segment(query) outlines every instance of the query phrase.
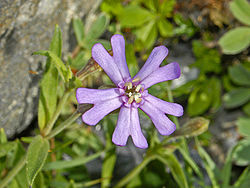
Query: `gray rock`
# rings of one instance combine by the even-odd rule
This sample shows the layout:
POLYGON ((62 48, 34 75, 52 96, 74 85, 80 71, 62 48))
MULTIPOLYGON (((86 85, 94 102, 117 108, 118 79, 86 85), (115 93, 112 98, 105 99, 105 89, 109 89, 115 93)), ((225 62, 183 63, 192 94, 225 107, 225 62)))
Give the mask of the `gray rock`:
POLYGON ((0 127, 3 127, 9 137, 17 133, 19 133, 27 127, 35 116, 37 111, 38 93, 39 93, 38 86, 39 80, 41 76, 44 60, 42 57, 36 56, 31 56, 31 53, 38 50, 48 49, 51 37, 52 37, 55 24, 57 24, 61 27, 62 31, 64 45, 63 46, 63 52, 67 51, 69 48, 70 24, 73 16, 83 17, 94 9, 99 2, 98 0, 70 0, 72 1, 64 0, 1 0, 0 4, 0 86, 0 127), (38 71, 38 75, 29 73, 30 70, 34 71, 38 71))

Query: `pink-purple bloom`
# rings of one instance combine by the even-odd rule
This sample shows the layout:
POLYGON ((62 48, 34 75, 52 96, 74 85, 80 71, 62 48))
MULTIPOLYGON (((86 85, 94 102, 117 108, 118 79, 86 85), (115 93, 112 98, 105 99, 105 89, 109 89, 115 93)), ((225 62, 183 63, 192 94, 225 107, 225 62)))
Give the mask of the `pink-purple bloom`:
POLYGON ((164 66, 160 67, 160 65, 167 55, 169 50, 164 46, 161 46, 154 48, 141 70, 132 78, 131 77, 127 66, 125 54, 125 41, 122 35, 115 34, 117 35, 112 36, 111 41, 113 56, 112 57, 100 43, 94 45, 92 49, 92 58, 100 65, 116 86, 116 88, 106 89, 98 89, 78 88, 76 92, 76 97, 79 104, 88 103, 95 105, 93 107, 82 115, 82 121, 89 125, 95 125, 108 114, 116 109, 120 108, 117 124, 112 137, 113 143, 120 146, 125 146, 129 136, 131 136, 136 147, 143 148, 147 148, 148 144, 142 132, 140 125, 138 113, 138 108, 145 112, 151 119, 153 123, 161 135, 169 135, 175 131, 176 127, 174 123, 165 115, 168 114, 173 115, 178 117, 183 115, 183 109, 181 105, 164 101, 149 94, 147 89, 153 85, 164 81, 176 79, 180 76, 180 68, 178 64, 174 62, 164 66))

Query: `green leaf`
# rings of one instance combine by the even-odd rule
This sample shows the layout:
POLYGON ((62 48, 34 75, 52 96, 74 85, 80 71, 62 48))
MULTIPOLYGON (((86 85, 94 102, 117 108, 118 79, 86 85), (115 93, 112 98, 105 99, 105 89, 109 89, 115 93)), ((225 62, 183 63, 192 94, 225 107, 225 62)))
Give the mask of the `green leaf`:
POLYGON ((235 17, 241 22, 244 24, 249 25, 250 25, 250 5, 248 1, 246 0, 235 0, 231 2, 230 3, 230 9, 235 17))
POLYGON ((229 67, 229 75, 233 82, 236 84, 243 86, 250 86, 250 71, 245 68, 240 64, 237 64, 237 65, 229 67))
POLYGON ((186 188, 188 187, 188 183, 187 182, 186 177, 182 168, 179 162, 173 153, 171 154, 170 154, 162 156, 157 156, 158 159, 169 167, 173 176, 175 180, 181 188, 186 188))
POLYGON ((98 18, 93 22, 86 34, 86 38, 85 40, 87 43, 92 40, 99 38, 103 33, 106 29, 109 23, 109 17, 103 14, 100 14, 98 18))
POLYGON ((204 164, 209 177, 211 181, 213 186, 211 187, 215 188, 219 188, 219 186, 216 178, 218 177, 219 173, 219 171, 214 162, 204 149, 200 146, 198 139, 196 137, 195 142, 196 140, 196 144, 198 151, 199 154, 203 160, 203 164, 204 164))
POLYGON ((68 161, 62 160, 64 161, 59 161, 51 162, 46 164, 43 169, 46 170, 52 170, 61 169, 70 168, 82 165, 97 158, 98 157, 103 153, 101 152, 97 152, 99 153, 96 153, 92 155, 86 157, 82 157, 68 161))
POLYGON ((3 128, 0 128, 0 144, 3 144, 7 142, 7 137, 3 128))
POLYGON ((214 77, 210 79, 210 87, 213 88, 213 94, 211 107, 211 111, 215 112, 216 111, 218 110, 221 105, 221 96, 222 88, 221 83, 219 79, 215 77, 214 77))
POLYGON ((101 184, 101 187, 104 188, 109 187, 113 172, 117 157, 115 151, 116 150, 112 150, 108 152, 107 152, 105 156, 104 161, 102 165, 102 176, 103 180, 101 184))
POLYGON ((164 16, 168 16, 166 17, 170 16, 173 11, 174 7, 176 3, 176 0, 165 0, 167 1, 162 1, 160 4, 160 13, 164 16))
POLYGON ((84 37, 84 26, 82 21, 80 20, 82 19, 77 18, 75 19, 73 19, 73 27, 76 38, 79 45, 82 46, 82 44, 84 37))
POLYGON ((39 51, 32 53, 35 55, 41 55, 49 57, 52 59, 52 63, 54 64, 58 71, 60 75, 64 82, 68 82, 72 77, 72 72, 69 70, 68 69, 61 59, 53 52, 51 51, 39 51))
POLYGON ((224 99, 226 109, 227 108, 235 108, 240 106, 244 104, 249 101, 250 97, 250 88, 237 88, 239 89, 235 89, 224 95, 223 99, 224 99))
POLYGON ((248 167, 244 169, 244 170, 241 174, 240 176, 235 183, 233 187, 236 188, 248 188, 250 183, 250 166, 248 166, 248 167))
POLYGON ((153 19, 154 15, 153 17, 152 13, 145 9, 137 5, 127 5, 118 16, 118 19, 121 24, 121 27, 135 27, 140 26, 153 19))
POLYGON ((145 43, 147 39, 151 33, 153 28, 155 24, 155 22, 153 21, 151 21, 147 23, 143 26, 142 26, 135 31, 136 36, 145 43))
POLYGON ((211 104, 212 100, 213 89, 210 86, 209 82, 205 82, 207 83, 203 83, 203 85, 199 87, 197 87, 193 90, 188 99, 188 106, 187 111, 190 116, 192 116, 199 115, 203 113, 208 109, 211 104))
POLYGON ((157 34, 157 28, 156 24, 154 24, 150 32, 150 33, 147 38, 145 42, 144 43, 146 49, 150 49, 154 44, 156 40, 158 32, 157 34))
POLYGON ((244 113, 248 115, 249 117, 250 115, 250 102, 247 103, 247 104, 243 106, 243 109, 244 113))
POLYGON ((37 175, 42 168, 47 158, 48 153, 49 149, 49 143, 47 139, 45 139, 39 135, 34 138, 29 147, 27 152, 26 171, 27 180, 28 180, 30 186, 32 186, 33 183, 37 175))
MULTIPOLYGON (((46 69, 41 82, 40 87, 40 93, 38 109, 38 122, 40 130, 43 130, 45 126, 55 112, 57 103, 57 96, 58 76, 58 72, 54 64, 54 62, 51 58, 47 58, 46 67, 46 69)), ((59 57, 61 57, 62 41, 62 37, 61 33, 60 28, 56 25, 54 33, 52 40, 50 44, 50 51, 54 52, 59 57)))
POLYGON ((243 140, 239 142, 239 146, 236 149, 233 155, 233 158, 236 164, 240 166, 246 166, 250 164, 250 139, 247 139, 243 140))
POLYGON ((221 70, 221 61, 219 52, 215 49, 211 49, 207 47, 200 41, 195 40, 192 42, 192 46, 194 54, 196 58, 195 64, 190 65, 199 68, 200 72, 203 73, 212 72, 219 73, 221 70))
POLYGON ((183 95, 187 95, 191 92, 197 81, 198 80, 190 80, 192 81, 188 81, 188 82, 173 90, 173 93, 174 97, 179 97, 183 95))
POLYGON ((78 54, 72 61, 71 67, 76 69, 79 70, 84 66, 85 66, 88 61, 89 60, 91 56, 84 51, 80 51, 78 54))
POLYGON ((134 49, 134 45, 132 44, 126 44, 126 58, 130 74, 131 74, 131 77, 135 76, 138 71, 139 71, 139 67, 137 62, 134 49))
POLYGON ((242 117, 241 117, 237 120, 236 125, 238 126, 238 130, 240 134, 244 136, 248 136, 250 139, 250 118, 242 117))
POLYGON ((160 18, 157 22, 157 24, 159 31, 160 35, 164 37, 169 37, 173 35, 173 25, 167 20, 163 18, 161 20, 160 18))
POLYGON ((217 177, 220 177, 220 181, 222 182, 222 188, 228 188, 230 183, 232 168, 232 163, 233 155, 235 151, 239 145, 239 143, 236 143, 238 144, 234 146, 228 151, 225 163, 221 172, 222 175, 217 177))
POLYGON ((185 161, 190 165, 197 175, 201 178, 203 178, 203 174, 201 172, 199 167, 198 166, 189 154, 187 154, 187 153, 183 147, 179 146, 178 149, 182 155, 185 161))
POLYGON ((61 57, 62 49, 62 36, 61 31, 58 25, 56 25, 55 28, 54 34, 52 40, 50 44, 50 46, 49 50, 56 54, 59 58, 61 57))
POLYGON ((17 144, 15 143, 17 142, 9 142, 1 144, 0 145, 0 157, 6 156, 9 152, 15 149, 16 149, 17 144))
POLYGON ((220 38, 219 43, 219 44, 222 49, 223 53, 228 54, 236 54, 242 51, 248 47, 250 43, 250 27, 238 27, 229 31, 220 38))

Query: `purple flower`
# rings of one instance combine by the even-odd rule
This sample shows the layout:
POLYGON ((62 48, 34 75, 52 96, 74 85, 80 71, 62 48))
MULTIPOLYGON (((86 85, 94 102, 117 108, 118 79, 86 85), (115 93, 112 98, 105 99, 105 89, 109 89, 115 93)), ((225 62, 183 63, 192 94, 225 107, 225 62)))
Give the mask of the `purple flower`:
POLYGON ((76 97, 79 104, 86 103, 94 104, 93 107, 82 115, 82 121, 89 125, 95 125, 108 114, 116 109, 120 108, 117 124, 112 137, 113 143, 120 146, 125 146, 129 136, 131 136, 136 147, 143 148, 147 148, 148 144, 142 132, 140 125, 138 113, 138 108, 145 112, 151 119, 153 123, 161 135, 169 135, 175 131, 176 127, 175 124, 164 114, 168 114, 176 116, 183 116, 183 109, 181 105, 164 101, 149 94, 147 89, 157 83, 178 78, 180 75, 180 66, 176 63, 171 63, 160 68, 160 63, 164 60, 168 53, 168 49, 164 46, 161 46, 154 48, 146 62, 142 68, 135 77, 131 78, 126 62, 125 53, 125 42, 123 36, 118 34, 111 37, 111 41, 113 56, 110 55, 100 43, 94 45, 92 49, 92 58, 100 65, 116 86, 116 88, 108 89, 98 89, 78 88, 76 92, 76 97))

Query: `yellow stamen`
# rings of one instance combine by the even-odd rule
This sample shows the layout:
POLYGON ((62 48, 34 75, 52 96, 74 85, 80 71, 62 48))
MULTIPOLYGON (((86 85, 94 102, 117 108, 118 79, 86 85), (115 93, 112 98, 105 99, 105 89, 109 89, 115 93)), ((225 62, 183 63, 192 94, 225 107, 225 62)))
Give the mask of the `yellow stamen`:
POLYGON ((131 96, 128 101, 128 104, 131 104, 133 102, 134 98, 134 96, 131 96))
POLYGON ((139 103, 143 100, 141 98, 137 98, 136 100, 135 98, 136 103, 139 103))
POLYGON ((126 84, 125 82, 125 86, 126 86, 128 90, 132 89, 133 86, 131 82, 127 82, 126 84))
POLYGON ((142 86, 141 85, 137 85, 135 91, 138 92, 139 92, 142 86))
POLYGON ((134 82, 132 83, 139 81, 141 80, 139 79, 141 78, 137 77, 131 81, 134 82))

